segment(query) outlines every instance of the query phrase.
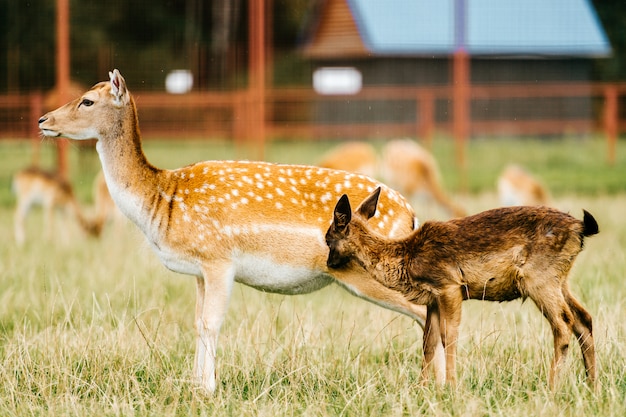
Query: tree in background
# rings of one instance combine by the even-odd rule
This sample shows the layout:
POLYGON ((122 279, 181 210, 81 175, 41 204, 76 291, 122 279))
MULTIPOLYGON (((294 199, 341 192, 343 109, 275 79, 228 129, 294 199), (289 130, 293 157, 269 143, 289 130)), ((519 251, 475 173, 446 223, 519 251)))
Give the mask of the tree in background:
MULTIPOLYGON (((71 0, 71 77, 87 86, 104 77, 112 67, 117 67, 130 79, 135 80, 136 90, 146 89, 153 90, 163 89, 165 76, 170 70, 183 68, 191 69, 196 79, 195 89, 230 89, 245 86, 247 63, 247 0, 166 0, 147 2, 142 1, 112 0, 104 2, 93 0, 71 0)), ((0 79, 0 93, 50 89, 55 79, 54 59, 55 43, 55 0, 0 0, 0 79)), ((274 83, 278 85, 310 83, 310 70, 308 64, 295 50, 310 12, 320 0, 269 0, 271 7, 272 24, 269 31, 272 43, 274 83)), ((593 0, 594 5, 611 42, 614 53, 611 58, 597 60, 594 75, 597 81, 614 81, 626 79, 626 2, 615 0, 593 0)))
POLYGON ((621 81, 626 80, 626 2, 619 0, 593 0, 593 4, 608 37, 613 50, 613 56, 607 59, 599 59, 595 63, 594 79, 600 81, 621 81))

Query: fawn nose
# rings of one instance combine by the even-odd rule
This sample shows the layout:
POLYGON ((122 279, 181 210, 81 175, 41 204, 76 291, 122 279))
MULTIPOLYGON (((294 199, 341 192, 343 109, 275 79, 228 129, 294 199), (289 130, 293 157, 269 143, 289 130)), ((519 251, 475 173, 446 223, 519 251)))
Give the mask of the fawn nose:
POLYGON ((43 123, 47 120, 48 120, 48 117, 47 116, 43 116, 39 118, 38 123, 38 124, 42 124, 43 123))

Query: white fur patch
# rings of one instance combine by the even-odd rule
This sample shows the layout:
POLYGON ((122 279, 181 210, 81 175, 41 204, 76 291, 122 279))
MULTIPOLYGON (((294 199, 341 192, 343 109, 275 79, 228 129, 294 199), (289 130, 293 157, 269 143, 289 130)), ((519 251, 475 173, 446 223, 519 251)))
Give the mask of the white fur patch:
POLYGON ((333 278, 321 271, 287 263, 285 259, 280 262, 266 255, 259 254, 239 253, 235 252, 232 257, 235 268, 235 281, 263 291, 285 294, 303 294, 315 291, 333 282, 333 278))

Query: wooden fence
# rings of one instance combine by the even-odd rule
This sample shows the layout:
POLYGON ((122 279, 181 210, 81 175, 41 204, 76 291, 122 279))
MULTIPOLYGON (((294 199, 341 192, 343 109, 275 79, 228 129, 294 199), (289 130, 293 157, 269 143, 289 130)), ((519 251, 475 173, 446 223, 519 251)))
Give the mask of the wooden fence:
MULTIPOLYGON (((398 87, 367 87, 357 94, 348 96, 321 96, 308 88, 276 89, 266 90, 265 105, 266 114, 261 119, 256 112, 259 106, 253 94, 246 92, 210 92, 179 95, 140 91, 135 94, 144 138, 223 138, 244 141, 248 138, 259 138, 254 132, 262 131, 267 139, 279 138, 302 139, 331 138, 364 138, 410 136, 431 140, 435 131, 452 133, 452 88, 447 86, 426 88, 398 87), (380 120, 375 113, 357 112, 356 118, 325 120, 319 110, 335 105, 343 108, 368 109, 369 103, 392 103, 406 115, 407 110, 415 114, 403 119, 380 120)), ((608 146, 608 160, 613 162, 617 137, 626 127, 626 117, 621 117, 620 98, 626 98, 626 84, 570 83, 563 84, 472 85, 470 91, 470 131, 472 135, 557 135, 598 132, 606 134, 608 146), (535 103, 544 103, 549 110, 552 103, 578 99, 584 100, 589 110, 578 114, 563 114, 551 111, 525 112, 519 118, 516 114, 515 103, 526 102, 526 107, 536 107, 535 103), (498 112, 499 107, 511 107, 508 112, 498 112)), ((37 119, 45 110, 41 93, 0 96, 0 138, 25 138, 38 136, 37 119)))

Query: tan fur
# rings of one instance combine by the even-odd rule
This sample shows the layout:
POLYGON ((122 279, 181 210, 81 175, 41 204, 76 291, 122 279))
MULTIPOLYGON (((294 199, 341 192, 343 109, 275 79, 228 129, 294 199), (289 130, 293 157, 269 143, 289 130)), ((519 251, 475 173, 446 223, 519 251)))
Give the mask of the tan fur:
POLYGON ((348 142, 337 146, 324 155, 317 165, 321 167, 358 173, 373 177, 377 176, 378 166, 378 159, 375 148, 370 144, 365 142, 348 142))
POLYGON ((547 188, 537 179, 521 167, 517 165, 509 165, 503 171, 499 177, 497 183, 498 195, 502 206, 531 205, 549 205, 550 201, 550 197, 547 188))
POLYGON ((42 206, 44 215, 44 236, 47 240, 52 238, 52 223, 54 210, 59 209, 77 220, 83 231, 92 236, 99 236, 102 228, 99 224, 86 218, 75 197, 70 183, 55 173, 32 167, 19 171, 14 175, 12 185, 13 191, 16 196, 16 208, 14 214, 14 229, 15 239, 18 245, 24 245, 25 239, 24 222, 31 207, 37 204, 42 206))
POLYGON ((198 335, 193 372, 207 392, 216 389, 215 358, 218 334, 225 314, 233 282, 237 281, 264 291, 297 294, 315 291, 335 280, 356 295, 388 308, 404 313, 420 321, 425 317, 425 308, 406 301, 403 295, 373 281, 357 266, 339 271, 330 271, 326 265, 328 250, 323 239, 335 201, 343 192, 361 200, 377 187, 382 187, 380 212, 372 221, 372 227, 385 236, 403 236, 412 231, 415 221, 412 209, 401 195, 366 176, 316 167, 244 161, 206 161, 173 170, 160 169, 150 164, 143 153, 135 103, 120 73, 116 69, 110 75, 110 81, 97 84, 78 99, 42 117, 38 124, 46 136, 76 139, 98 138, 97 147, 107 186, 118 208, 141 229, 163 264, 171 270, 196 276, 197 292, 195 323, 198 335))
POLYGON ((465 215, 465 210, 453 202, 443 189, 438 166, 433 155, 411 139, 399 139, 388 142, 383 150, 382 165, 381 172, 385 182, 408 198, 414 198, 419 192, 431 197, 453 217, 461 217, 465 215))
POLYGON ((351 211, 348 196, 343 196, 336 205, 333 221, 325 236, 329 250, 328 267, 340 269, 353 263, 361 265, 377 281, 389 288, 404 294, 408 302, 427 305, 422 376, 425 381, 428 377, 428 370, 438 346, 442 343, 446 354, 446 380, 453 385, 455 381, 455 357, 462 300, 477 299, 491 301, 508 301, 520 298, 531 298, 551 325, 554 337, 554 356, 550 370, 549 382, 551 387, 555 386, 558 370, 567 354, 572 332, 579 342, 589 383, 594 386, 596 377, 595 350, 592 332, 592 318, 570 292, 567 279, 574 260, 583 247, 584 237, 598 233, 598 226, 592 216, 586 211, 583 222, 557 210, 545 207, 516 207, 495 209, 467 217, 446 222, 427 222, 406 238, 390 239, 375 232, 366 221, 377 211, 378 189, 360 204, 355 213, 351 211))

